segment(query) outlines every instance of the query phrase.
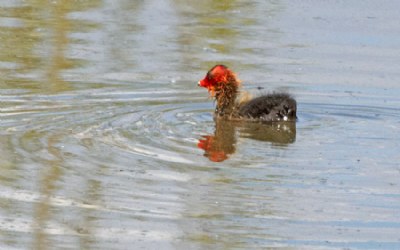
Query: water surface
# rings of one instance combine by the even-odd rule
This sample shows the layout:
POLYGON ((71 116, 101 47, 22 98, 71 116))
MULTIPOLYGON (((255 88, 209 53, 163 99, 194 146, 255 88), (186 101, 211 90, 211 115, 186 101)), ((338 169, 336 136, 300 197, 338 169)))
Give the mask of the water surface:
POLYGON ((176 0, 152 1, 1 1, 0 6, 0 167, 0 249, 126 249, 136 248, 153 249, 396 249, 400 248, 400 135, 400 92, 398 63, 400 56, 400 32, 397 1, 327 1, 323 3, 298 1, 182 1, 176 0), (224 63, 237 72, 246 90, 256 95, 266 92, 285 91, 295 96, 298 102, 298 120, 296 124, 279 124, 269 125, 214 122, 212 114, 214 106, 205 89, 198 88, 196 84, 215 63, 224 63))

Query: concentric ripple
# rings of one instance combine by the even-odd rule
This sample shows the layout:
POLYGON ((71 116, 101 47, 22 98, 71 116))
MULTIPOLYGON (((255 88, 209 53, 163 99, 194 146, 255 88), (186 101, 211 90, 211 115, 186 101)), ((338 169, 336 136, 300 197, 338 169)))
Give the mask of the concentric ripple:
MULTIPOLYGON (((2 161, 4 167, 2 177, 12 183, 16 181, 21 183, 16 193, 13 188, 3 189, 0 198, 11 200, 11 206, 17 206, 23 211, 26 206, 33 207, 37 215, 30 217, 24 216, 14 222, 17 228, 11 229, 4 213, 0 217, 0 229, 19 233, 36 231, 30 218, 39 218, 33 221, 49 235, 60 235, 74 237, 84 231, 94 230, 89 220, 82 224, 80 231, 72 230, 61 224, 40 225, 47 217, 58 216, 44 212, 51 208, 72 216, 77 211, 85 211, 101 225, 95 236, 103 238, 103 247, 108 241, 117 239, 121 242, 142 239, 164 241, 179 237, 181 233, 173 222, 182 215, 185 208, 181 198, 183 189, 179 186, 193 178, 185 172, 174 170, 181 165, 197 165, 193 157, 197 154, 199 159, 204 159, 196 145, 205 124, 212 121, 211 115, 202 113, 201 106, 205 109, 207 105, 198 101, 205 99, 195 97, 185 99, 176 97, 194 95, 189 91, 183 92, 160 89, 156 91, 145 90, 137 91, 127 90, 122 92, 111 89, 94 93, 80 91, 57 95, 8 95, 3 98, 1 131, 3 146, 0 150, 9 157, 2 161), (149 223, 138 220, 126 219, 120 224, 112 226, 116 218, 133 217, 149 219, 149 223), (130 181, 130 185, 120 186, 121 180, 130 181), (18 162, 19 171, 14 171, 15 162, 18 162), (27 222, 30 226, 18 226, 27 222), (140 230, 132 230, 140 224, 140 230), (159 230, 153 230, 156 223, 159 230), (31 183, 29 179, 38 179, 31 183)), ((204 160, 204 168, 208 161, 204 160)))
MULTIPOLYGON (((188 227, 191 223, 202 225, 209 234, 223 236, 226 242, 235 242, 238 234, 250 247, 255 240, 266 246, 272 244, 292 245, 292 241, 284 240, 288 231, 299 245, 326 245, 313 235, 322 235, 333 243, 340 237, 333 233, 344 227, 367 229, 373 232, 384 229, 388 235, 387 246, 393 246, 389 220, 394 218, 396 208, 391 205, 399 194, 383 186, 396 184, 395 165, 383 159, 379 155, 396 155, 396 134, 400 130, 395 125, 400 119, 397 109, 379 105, 379 98, 369 100, 369 105, 352 103, 354 97, 342 96, 340 105, 299 100, 299 119, 296 125, 280 124, 249 124, 214 121, 212 114, 213 104, 201 91, 194 90, 148 89, 132 90, 128 88, 124 91, 113 89, 102 90, 95 93, 80 91, 56 95, 7 95, 2 110, 2 131, 3 145, 14 145, 0 149, 9 156, 3 163, 3 179, 12 182, 19 179, 20 186, 17 193, 13 188, 3 188, 0 196, 23 211, 28 207, 33 207, 35 223, 49 235, 61 235, 73 238, 85 232, 91 232, 101 239, 103 246, 116 239, 121 242, 131 242, 143 237, 149 241, 167 242, 179 238, 197 241, 206 236, 188 227), (55 222, 59 216, 72 216, 83 211, 87 214, 76 230, 55 222), (344 225, 343 218, 332 209, 331 204, 340 204, 352 219, 344 225), (372 182, 371 174, 382 163, 392 170, 374 174, 383 182, 372 182), (243 228, 253 228, 258 236, 243 235, 243 228), (210 219, 219 221, 224 225, 216 228, 207 225, 210 219), (288 219, 291 229, 275 230, 288 219), (307 238, 301 233, 311 226, 315 228, 307 238), (382 208, 374 208, 374 202, 367 199, 372 195, 382 208), (27 182, 38 174, 42 177, 36 182, 27 182), (52 224, 44 225, 47 217, 53 217, 52 224), (18 162, 19 171, 13 171, 14 162, 18 162), (381 142, 380 146, 370 147, 371 142, 381 142), (53 215, 41 211, 56 210, 53 215), (375 213, 374 222, 367 219, 375 213), (261 240, 268 235, 275 239, 261 240), (386 217, 379 216, 385 211, 386 217), (132 230, 140 226, 141 230, 132 230)), ((2 230, 19 233, 35 231, 34 227, 25 225, 32 222, 28 215, 14 221, 18 229, 12 229, 4 214, 0 219, 2 230)), ((395 220, 392 227, 399 227, 395 220)))
POLYGON ((90 138, 94 140, 130 153, 170 162, 185 163, 193 163, 193 154, 196 149, 197 138, 201 129, 204 129, 204 123, 211 117, 205 117, 199 113, 198 108, 192 102, 186 101, 179 102, 175 97, 163 98, 163 104, 151 103, 154 99, 153 92, 148 104, 142 99, 139 101, 134 99, 128 101, 121 106, 115 106, 111 117, 107 120, 89 127, 84 131, 78 134, 78 138, 90 138))

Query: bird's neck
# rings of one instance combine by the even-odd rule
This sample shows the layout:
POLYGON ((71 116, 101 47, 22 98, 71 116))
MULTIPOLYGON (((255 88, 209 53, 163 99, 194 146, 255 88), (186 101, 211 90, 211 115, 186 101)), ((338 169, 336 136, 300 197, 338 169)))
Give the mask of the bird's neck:
POLYGON ((230 116, 234 114, 235 110, 236 100, 238 93, 238 83, 236 82, 229 82, 228 84, 224 84, 216 94, 216 101, 217 103, 215 113, 219 116, 230 116))

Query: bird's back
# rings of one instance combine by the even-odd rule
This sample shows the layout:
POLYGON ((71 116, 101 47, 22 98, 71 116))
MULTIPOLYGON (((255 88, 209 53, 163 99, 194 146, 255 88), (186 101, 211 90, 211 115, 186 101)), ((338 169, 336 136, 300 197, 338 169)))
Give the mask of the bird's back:
POLYGON ((274 93, 257 97, 253 99, 239 107, 239 116, 248 119, 264 121, 295 121, 296 117, 297 105, 295 100, 289 94, 283 93, 274 93))

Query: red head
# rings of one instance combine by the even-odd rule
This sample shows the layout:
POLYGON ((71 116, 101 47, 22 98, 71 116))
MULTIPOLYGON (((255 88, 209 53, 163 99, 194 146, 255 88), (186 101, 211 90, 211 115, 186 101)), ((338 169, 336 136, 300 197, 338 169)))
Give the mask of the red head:
POLYGON ((198 85, 202 87, 207 88, 208 90, 211 94, 211 96, 214 96, 216 91, 218 91, 223 88, 227 85, 229 84, 233 84, 237 87, 239 86, 240 82, 236 77, 235 73, 233 73, 230 69, 223 65, 216 65, 208 71, 204 79, 198 82, 198 85))

